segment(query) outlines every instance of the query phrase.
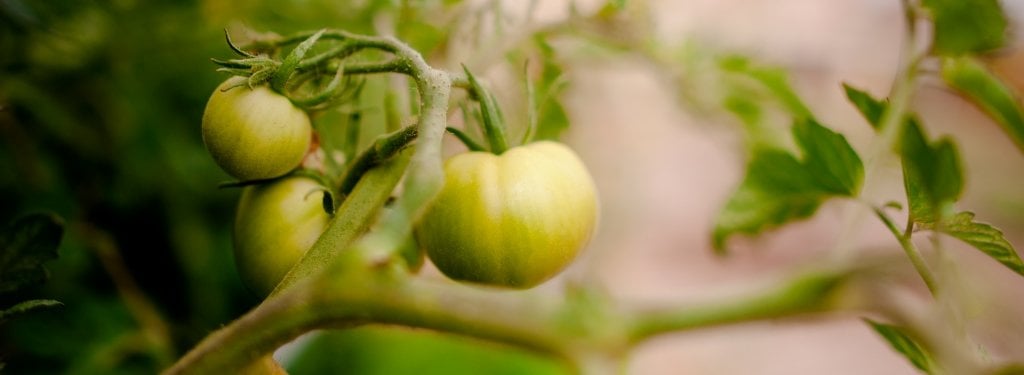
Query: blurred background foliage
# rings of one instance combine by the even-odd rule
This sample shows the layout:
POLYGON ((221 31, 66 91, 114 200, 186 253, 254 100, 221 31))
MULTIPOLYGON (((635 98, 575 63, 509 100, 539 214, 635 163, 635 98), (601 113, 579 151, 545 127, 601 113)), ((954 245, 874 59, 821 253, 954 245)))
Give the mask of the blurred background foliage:
MULTIPOLYGON (((222 35, 225 27, 284 33, 332 26, 370 34, 381 13, 393 17, 397 35, 427 55, 445 42, 445 18, 429 16, 454 5, 449 1, 331 1, 300 0, 238 2, 226 0, 184 1, 84 1, 80 2, 1 0, 0 9, 0 221, 5 223, 26 212, 53 211, 69 223, 57 260, 49 263, 50 281, 0 300, 1 307, 30 297, 61 300, 64 306, 31 314, 0 325, 0 362, 9 373, 133 374, 157 372, 213 330, 252 308, 259 300, 240 283, 230 253, 230 228, 238 190, 216 188, 229 177, 218 169, 203 148, 198 125, 209 93, 225 76, 216 72, 209 58, 230 56, 222 35)), ((403 330, 359 329, 306 339, 308 350, 291 353, 294 373, 339 372, 379 374, 431 371, 438 374, 469 373, 558 373, 553 364, 529 354, 439 335, 403 330)), ((319 121, 333 121, 339 116, 323 116, 319 121)))

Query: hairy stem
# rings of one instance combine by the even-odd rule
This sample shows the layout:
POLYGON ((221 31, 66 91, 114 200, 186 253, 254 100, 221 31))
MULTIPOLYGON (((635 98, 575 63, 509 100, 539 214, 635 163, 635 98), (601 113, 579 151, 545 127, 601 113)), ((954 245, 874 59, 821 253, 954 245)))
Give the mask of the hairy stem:
POLYGON ((193 373, 233 373, 281 345, 312 329, 326 327, 348 327, 367 323, 388 324, 425 328, 509 344, 562 359, 574 372, 583 370, 587 361, 597 355, 613 358, 631 345, 658 334, 702 327, 773 318, 835 309, 838 292, 851 278, 850 270, 812 273, 785 282, 767 291, 724 303, 640 312, 624 313, 609 305, 587 305, 587 311, 570 300, 535 292, 510 293, 446 282, 410 278, 394 268, 367 268, 359 253, 345 252, 329 270, 333 277, 321 277, 300 282, 223 329, 209 336, 166 373, 170 374, 193 373), (577 318, 582 313, 606 318, 590 322, 577 318))

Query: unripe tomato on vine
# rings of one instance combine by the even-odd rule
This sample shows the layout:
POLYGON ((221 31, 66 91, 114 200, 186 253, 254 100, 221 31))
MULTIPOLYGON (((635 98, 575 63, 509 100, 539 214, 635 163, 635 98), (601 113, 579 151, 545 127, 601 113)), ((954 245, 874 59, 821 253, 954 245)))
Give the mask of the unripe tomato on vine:
POLYGON ((273 91, 265 85, 249 88, 244 77, 232 77, 215 89, 206 106, 202 120, 202 132, 204 144, 217 164, 229 174, 243 181, 275 178, 283 175, 296 168, 301 162, 311 143, 312 129, 310 119, 306 113, 293 105, 289 99, 273 91))
POLYGON ((571 263, 581 249, 589 240, 595 227, 598 209, 596 188, 586 168, 574 152, 563 144, 549 141, 543 141, 509 149, 500 155, 477 151, 456 155, 445 163, 445 186, 415 230, 418 240, 432 261, 444 274, 453 279, 490 285, 517 288, 529 288, 550 279, 571 263))
POLYGON ((244 189, 237 209, 233 232, 235 262, 243 282, 253 291, 264 296, 269 294, 326 229, 331 216, 324 210, 323 187, 311 178, 300 176, 291 176, 265 184, 249 186, 244 189))

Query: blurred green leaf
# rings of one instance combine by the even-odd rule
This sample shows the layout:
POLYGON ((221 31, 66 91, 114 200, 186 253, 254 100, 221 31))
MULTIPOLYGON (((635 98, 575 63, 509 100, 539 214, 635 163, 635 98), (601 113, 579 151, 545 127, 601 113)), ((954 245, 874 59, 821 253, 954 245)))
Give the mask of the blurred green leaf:
POLYGON ((323 331, 317 334, 305 345, 294 359, 285 364, 291 375, 340 373, 364 375, 383 375, 402 374, 439 375, 479 374, 502 375, 565 374, 565 369, 556 361, 514 348, 451 335, 405 328, 365 327, 353 329, 330 331, 323 331))
POLYGON ((811 216, 824 200, 832 197, 856 195, 863 177, 863 166, 859 157, 842 136, 809 119, 797 120, 792 132, 803 155, 802 161, 788 152, 772 149, 756 149, 747 167, 747 173, 739 187, 730 198, 718 216, 713 233, 713 247, 723 253, 726 239, 735 233, 754 234, 796 220, 811 216))
POLYGON ((892 348, 909 360, 913 366, 925 373, 930 374, 934 374, 935 365, 934 361, 928 353, 900 327, 892 325, 876 322, 868 319, 863 320, 870 325, 872 329, 886 340, 892 348))
POLYGON ((887 106, 885 102, 876 99, 872 97, 867 93, 851 86, 843 82, 843 87, 848 99, 858 110, 865 118, 872 127, 877 130, 880 126, 882 116, 887 106))
POLYGON ((54 214, 31 214, 19 218, 9 225, 0 236, 0 284, 0 294, 7 293, 45 281, 48 274, 42 263, 58 258, 57 250, 63 233, 63 221, 54 214))
POLYGON ((947 84, 962 93, 975 103, 1000 125, 1019 149, 1024 153, 1024 118, 1018 97, 1009 86, 1003 83, 1000 79, 989 72, 984 66, 974 59, 967 57, 943 59, 942 75, 947 84))
POLYGON ((1007 19, 998 1, 994 0, 923 0, 922 5, 931 11, 934 27, 934 50, 943 55, 957 55, 988 51, 1003 46, 1007 38, 1007 19))
POLYGON ((921 223, 934 222, 938 215, 943 216, 951 210, 953 204, 961 194, 963 179, 959 155, 955 146, 950 138, 943 138, 933 143, 929 143, 918 121, 912 117, 906 124, 900 144, 900 152, 903 166, 904 182, 910 209, 911 220, 921 223))
POLYGON ((864 174, 862 162, 857 154, 843 136, 809 119, 801 121, 797 121, 793 128, 793 133, 799 147, 803 152, 804 167, 815 182, 815 186, 824 192, 844 196, 852 196, 857 193, 864 174))
POLYGON ((969 244, 1024 277, 1024 262, 1011 244, 1005 238, 1000 230, 988 224, 974 221, 974 212, 960 212, 943 222, 942 226, 937 226, 933 223, 925 223, 921 225, 921 229, 937 229, 969 244))
POLYGON ((992 375, 1024 375, 1024 364, 1017 363, 1013 363, 1001 367, 990 373, 992 375))
POLYGON ((34 300, 29 300, 21 302, 9 308, 0 311, 0 324, 1 324, 13 317, 31 312, 40 309, 50 308, 63 305, 59 301, 46 299, 36 299, 34 300))
POLYGON ((565 130, 570 126, 567 114, 559 98, 566 82, 563 76, 563 69, 557 62, 556 52, 543 38, 536 38, 536 43, 542 55, 542 67, 539 81, 536 88, 537 96, 537 115, 538 121, 534 140, 551 140, 558 139, 565 130))
POLYGON ((724 252, 725 240, 735 233, 756 234, 791 221, 808 217, 813 214, 821 203, 821 193, 813 188, 811 178, 805 172, 800 162, 787 153, 775 150, 756 151, 747 167, 747 174, 739 187, 731 196, 725 206, 718 214, 713 234, 713 245, 717 252, 724 252))
POLYGON ((782 68, 766 66, 755 64, 745 57, 736 55, 723 58, 720 62, 720 66, 724 71, 746 75, 763 85, 783 106, 793 117, 813 119, 813 115, 809 109, 790 84, 787 72, 782 68))

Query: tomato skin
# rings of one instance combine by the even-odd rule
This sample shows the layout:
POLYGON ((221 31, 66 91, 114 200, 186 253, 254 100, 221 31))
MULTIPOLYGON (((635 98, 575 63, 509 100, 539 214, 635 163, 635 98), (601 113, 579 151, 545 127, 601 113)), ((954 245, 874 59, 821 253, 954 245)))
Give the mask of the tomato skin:
POLYGON ((307 114, 295 106, 285 97, 276 93, 264 85, 252 89, 244 85, 226 91, 222 90, 245 82, 244 77, 232 77, 224 82, 212 93, 204 112, 202 122, 203 141, 216 163, 229 174, 243 181, 274 178, 284 175, 299 165, 310 146, 312 135, 312 126, 307 114))
POLYGON ((235 262, 243 282, 256 293, 265 296, 271 292, 291 268, 317 240, 327 227, 330 217, 323 209, 323 188, 310 177, 288 177, 265 184, 249 186, 244 189, 237 209, 233 232, 235 262))
POLYGON ((595 228, 598 209, 596 188, 586 168, 573 151, 559 143, 542 141, 510 149, 500 156, 484 152, 470 152, 454 156, 445 163, 446 178, 444 188, 417 226, 417 239, 432 261, 444 274, 453 279, 490 285, 517 288, 529 288, 550 279, 567 266, 589 240, 595 228))

